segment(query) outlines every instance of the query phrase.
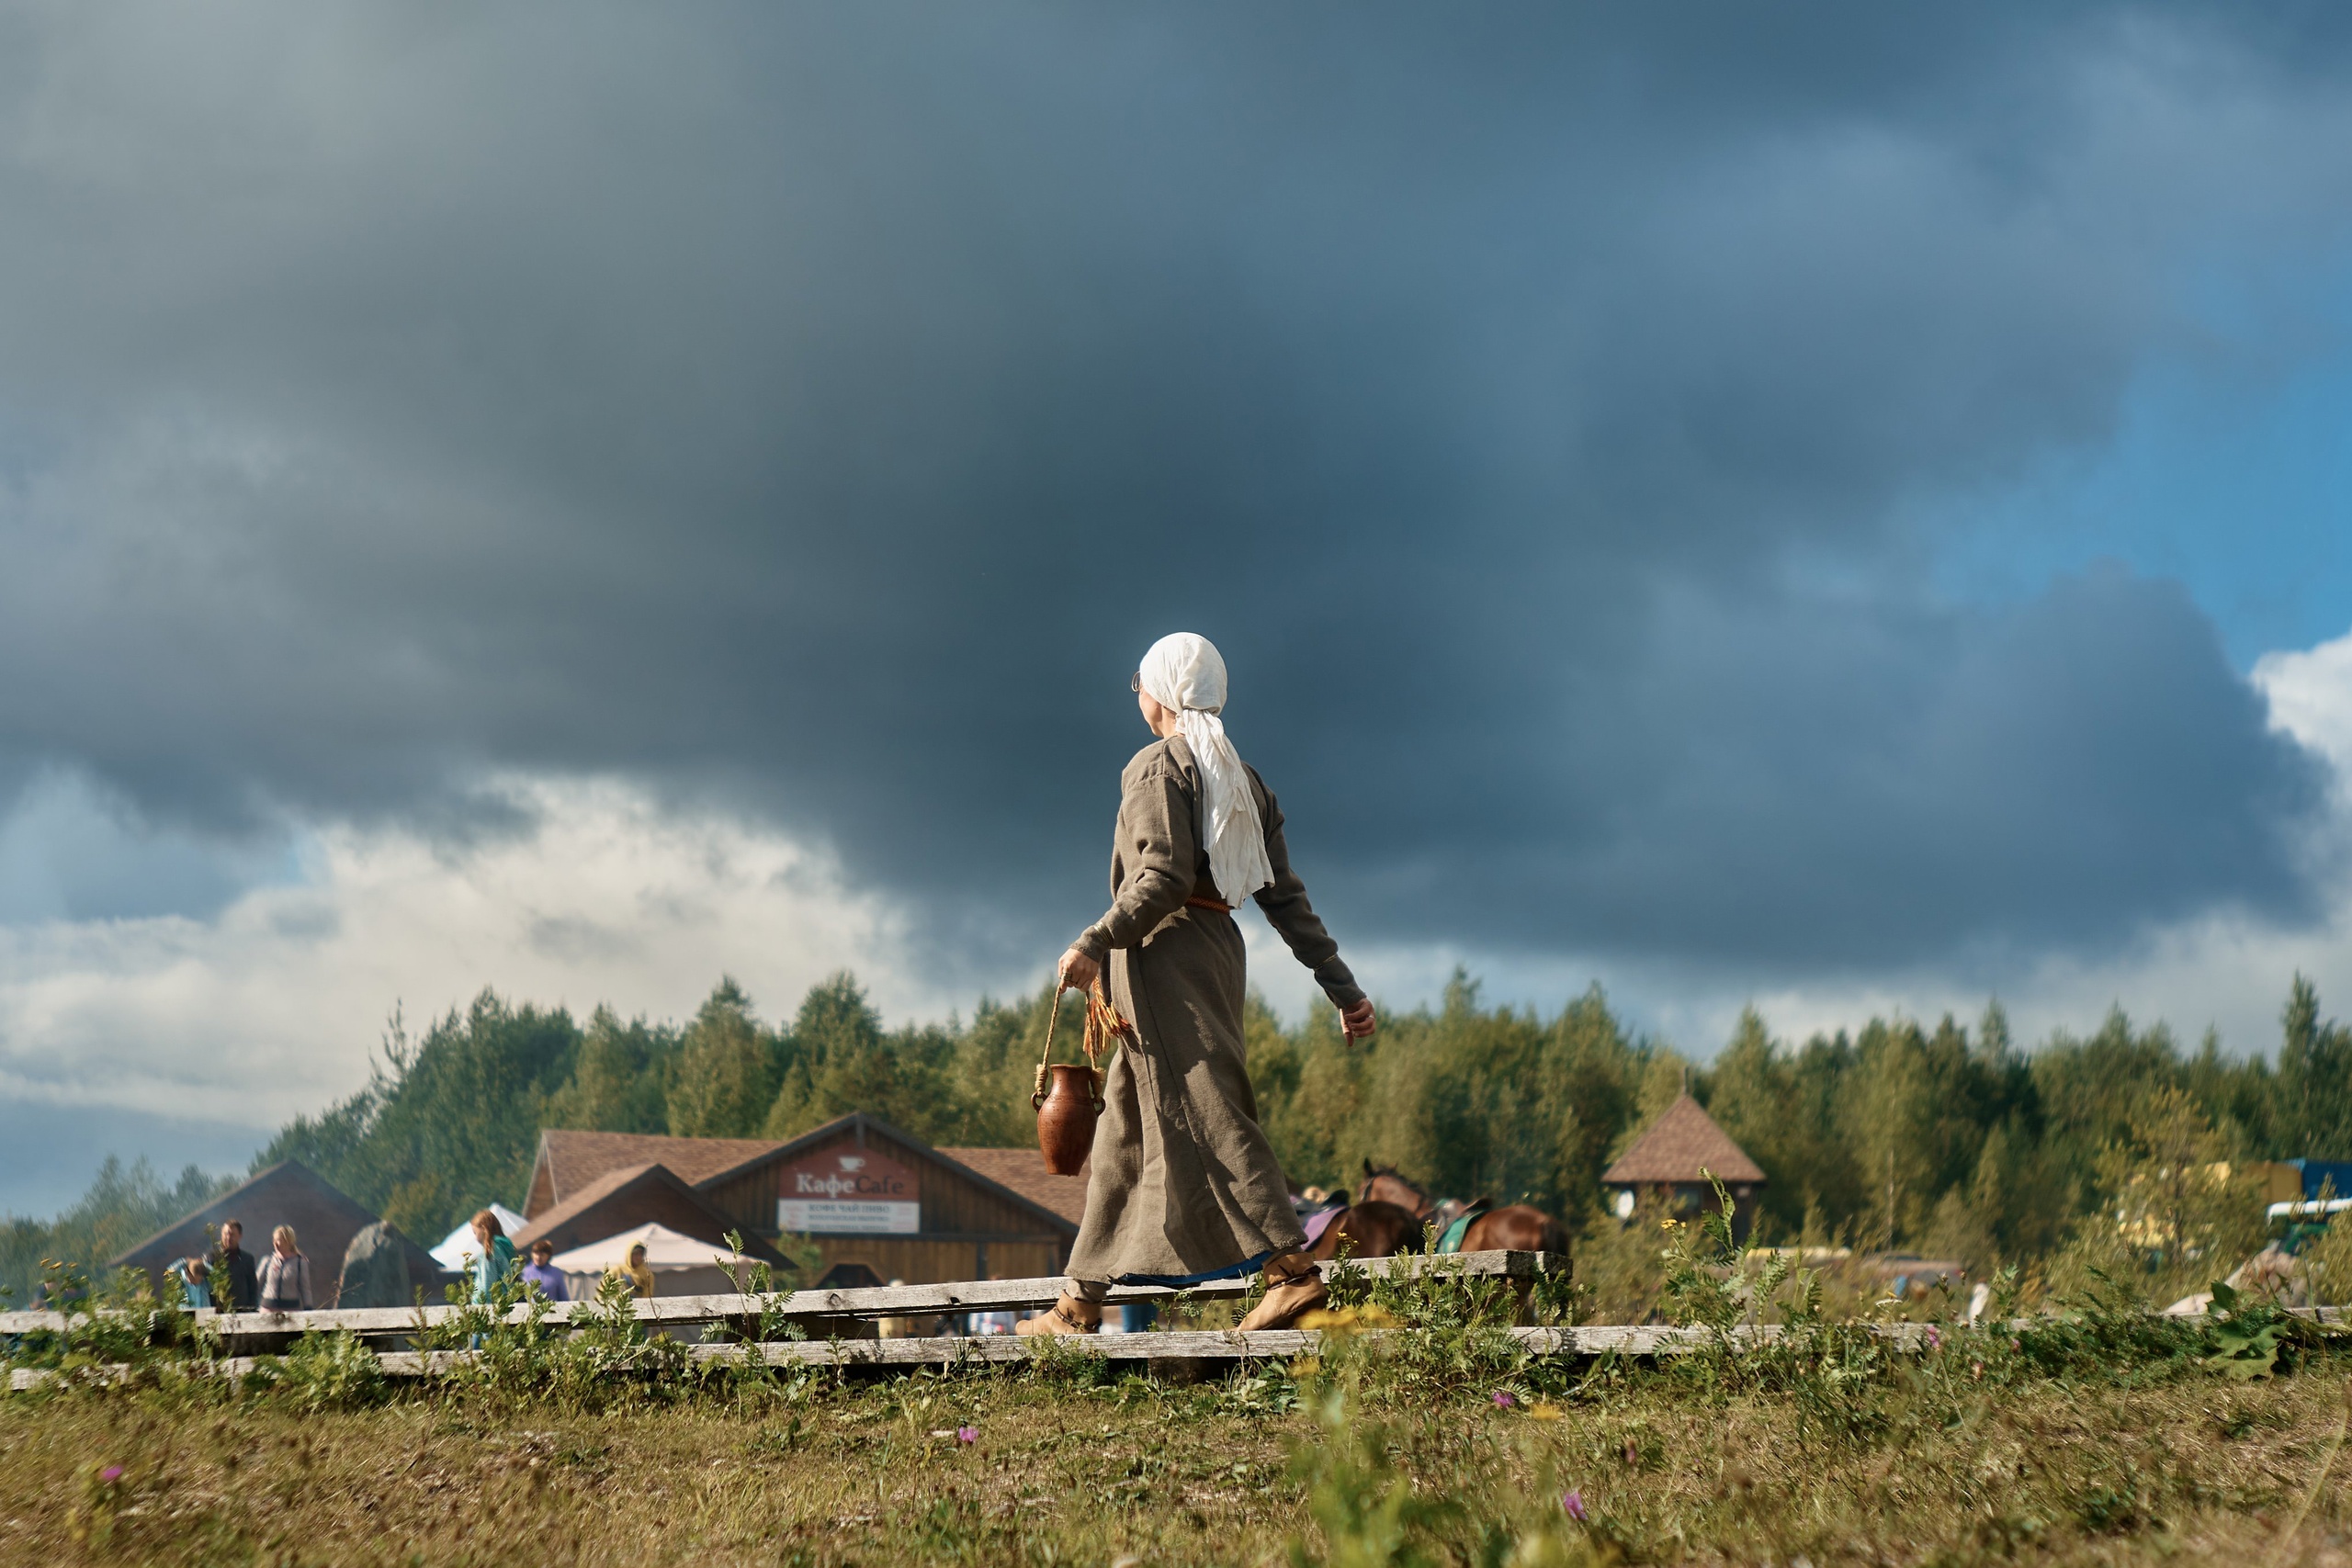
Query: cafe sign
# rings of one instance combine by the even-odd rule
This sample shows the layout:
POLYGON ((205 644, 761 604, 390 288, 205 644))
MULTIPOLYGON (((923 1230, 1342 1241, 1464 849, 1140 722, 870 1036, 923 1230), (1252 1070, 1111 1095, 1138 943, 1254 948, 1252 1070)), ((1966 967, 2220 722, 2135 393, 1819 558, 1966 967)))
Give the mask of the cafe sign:
POLYGON ((868 1149, 842 1145, 796 1162, 783 1170, 778 1201, 778 1229, 801 1234, 911 1235, 922 1229, 918 1179, 913 1171, 868 1149))

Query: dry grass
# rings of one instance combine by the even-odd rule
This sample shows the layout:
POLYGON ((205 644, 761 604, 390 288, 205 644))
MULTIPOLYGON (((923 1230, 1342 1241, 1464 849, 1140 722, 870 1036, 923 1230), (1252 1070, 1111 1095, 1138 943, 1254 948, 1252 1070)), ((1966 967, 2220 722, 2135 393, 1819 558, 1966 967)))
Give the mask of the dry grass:
POLYGON ((1401 1474, 1422 1498, 1461 1505, 1406 1543, 1430 1560, 1882 1562, 2221 1561, 2344 1565, 2352 1456, 2334 1453, 2347 1412, 2344 1364, 2323 1359, 2291 1377, 2241 1386, 2193 1367, 2133 1388, 2131 1377, 1976 1388, 1964 1367, 1896 1371, 1860 1398, 1868 1416, 1827 1437, 1780 1394, 1713 1401, 1651 1373, 1547 1405, 1498 1407, 1488 1389, 1377 1396, 1371 1419, 1329 1434, 1280 1376, 1187 1388, 999 1372, 687 1398, 661 1405, 564 1413, 483 1395, 407 1396, 380 1408, 304 1416, 281 1395, 215 1403, 157 1392, 0 1400, 0 1563, 1114 1563, 1284 1562, 1290 1538, 1322 1554, 1308 1503, 1312 1470, 1363 1502, 1401 1474), (1570 1525, 1557 1501, 1567 1486, 1580 1491, 1590 1522, 1570 1525), (1332 1482, 1349 1454, 1376 1473, 1332 1482))

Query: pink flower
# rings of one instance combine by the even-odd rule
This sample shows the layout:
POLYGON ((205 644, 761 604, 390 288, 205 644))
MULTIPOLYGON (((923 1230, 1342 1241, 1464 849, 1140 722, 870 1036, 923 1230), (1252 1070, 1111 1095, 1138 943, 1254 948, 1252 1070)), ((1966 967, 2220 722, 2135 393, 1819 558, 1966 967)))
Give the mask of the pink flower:
POLYGON ((110 1465, 100 1471, 99 1478, 102 1483, 112 1483, 119 1480, 123 1472, 123 1467, 119 1465, 110 1465))
POLYGON ((1498 1408, 1510 1408, 1517 1403, 1508 1391, 1498 1390, 1493 1393, 1493 1403, 1498 1408))
POLYGON ((978 1434, 977 1427, 969 1425, 958 1427, 956 1434, 957 1441, 964 1444, 976 1444, 978 1434))
POLYGON ((1561 1504, 1564 1511, 1569 1518, 1580 1524, 1588 1521, 1587 1508, 1579 1489, 1571 1489, 1562 1495, 1561 1504))
POLYGON ((1926 1330, 1925 1336, 1928 1348, 1932 1351, 1941 1349, 1941 1337, 1939 1329, 1931 1324, 1926 1330))

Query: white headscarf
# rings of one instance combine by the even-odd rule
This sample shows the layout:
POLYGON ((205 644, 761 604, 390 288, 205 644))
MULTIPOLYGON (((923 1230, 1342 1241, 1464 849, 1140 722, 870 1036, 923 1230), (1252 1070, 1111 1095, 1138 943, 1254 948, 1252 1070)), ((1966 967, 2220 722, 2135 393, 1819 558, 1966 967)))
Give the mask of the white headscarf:
POLYGON ((1204 825, 1212 875, 1226 902, 1237 905, 1272 881, 1262 823, 1248 773, 1218 716, 1227 699, 1227 667, 1214 644, 1193 633, 1177 633, 1158 640, 1146 654, 1138 669, 1141 689, 1179 716, 1179 727, 1199 767, 1204 787, 1204 825))

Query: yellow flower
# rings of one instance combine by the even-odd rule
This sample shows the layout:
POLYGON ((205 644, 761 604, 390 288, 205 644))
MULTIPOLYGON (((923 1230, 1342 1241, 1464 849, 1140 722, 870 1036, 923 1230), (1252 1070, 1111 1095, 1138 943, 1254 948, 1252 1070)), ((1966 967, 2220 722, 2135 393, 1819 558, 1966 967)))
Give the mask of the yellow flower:
POLYGON ((1396 1319, 1377 1304, 1367 1304, 1360 1307, 1345 1307, 1333 1310, 1315 1310, 1303 1314, 1296 1322, 1300 1329, 1345 1335, 1365 1329, 1396 1326, 1396 1319))
POLYGON ((1530 1404, 1525 1414, 1531 1418, 1546 1421, 1555 1421, 1562 1418, 1564 1413, 1558 1405, 1547 1401, 1540 1401, 1530 1404))

